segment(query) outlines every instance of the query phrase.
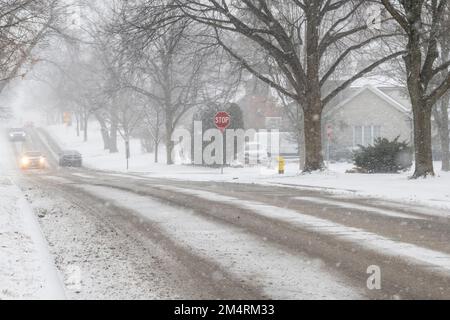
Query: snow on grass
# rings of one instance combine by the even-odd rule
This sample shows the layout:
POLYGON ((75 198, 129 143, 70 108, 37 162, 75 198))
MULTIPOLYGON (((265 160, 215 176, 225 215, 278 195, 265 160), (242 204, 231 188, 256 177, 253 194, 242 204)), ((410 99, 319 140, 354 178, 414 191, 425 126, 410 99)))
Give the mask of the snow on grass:
MULTIPOLYGON (((76 129, 73 127, 68 127, 61 125, 50 126, 46 128, 47 131, 62 149, 72 150, 76 150, 82 153, 84 166, 97 169, 127 172, 126 165, 125 148, 123 140, 119 135, 118 140, 118 146, 119 152, 111 154, 108 150, 103 150, 103 143, 100 128, 96 122, 89 123, 88 141, 84 143, 83 133, 79 136, 76 135, 76 129)), ((129 163, 130 166, 128 171, 145 172, 150 172, 154 163, 154 154, 143 153, 139 139, 131 139, 130 146, 132 157, 129 163)), ((164 162, 164 150, 161 150, 160 154, 164 162)))
POLYGON ((437 251, 407 243, 399 242, 358 228, 350 227, 325 219, 303 214, 294 210, 281 208, 253 201, 248 201, 232 197, 221 195, 213 192, 183 188, 161 185, 156 187, 166 190, 195 196, 202 199, 223 203, 229 203, 235 206, 251 210, 261 215, 266 217, 283 221, 295 226, 316 232, 334 236, 339 239, 350 242, 376 252, 400 258, 423 267, 424 265, 434 270, 450 275, 450 255, 437 251))
MULTIPOLYGON (((423 205, 446 209, 450 209, 450 173, 442 172, 437 169, 437 177, 433 178, 413 180, 407 179, 413 172, 407 172, 399 174, 351 174, 345 172, 352 168, 352 164, 346 163, 331 163, 326 171, 309 174, 299 174, 299 167, 298 162, 292 161, 286 163, 286 175, 279 176, 275 167, 262 166, 241 168, 225 168, 222 175, 220 169, 180 165, 168 166, 164 164, 165 157, 163 147, 161 151, 161 163, 155 164, 153 160, 154 155, 142 153, 139 141, 134 139, 131 143, 132 156, 128 172, 137 173, 151 177, 155 177, 196 181, 212 181, 246 183, 294 187, 301 189, 317 190, 330 192, 336 194, 364 197, 373 197, 388 200, 393 200, 418 205, 423 205)), ((110 154, 102 149, 102 141, 100 128, 92 123, 88 142, 83 144, 82 137, 77 137, 74 128, 67 128, 63 126, 51 126, 46 129, 63 148, 76 149, 83 153, 86 166, 95 169, 116 171, 126 173, 125 158, 123 147, 123 141, 119 141, 120 154, 110 154)), ((440 167, 440 163, 436 163, 436 169, 440 167)))
MULTIPOLYGON (((242 229, 221 224, 199 216, 188 210, 171 207, 146 197, 127 192, 105 187, 91 186, 81 186, 82 189, 112 202, 117 205, 134 210, 151 221, 158 224, 163 231, 176 241, 195 253, 220 265, 222 269, 232 274, 243 281, 248 280, 250 285, 261 286, 266 294, 275 299, 357 299, 362 298, 361 294, 350 288, 345 283, 338 275, 330 274, 323 266, 321 261, 312 261, 308 258, 297 255, 293 255, 274 245, 267 243, 256 237, 249 235, 242 229)), ((218 270, 212 277, 219 282, 225 279, 218 270)))
POLYGON ((9 142, 5 141, 3 130, 0 139, 0 148, 3 152, 0 162, 0 300, 5 299, 65 299, 64 287, 48 250, 47 244, 43 236, 39 225, 30 206, 19 189, 13 182, 14 173, 16 164, 13 158, 9 142))
MULTIPOLYGON (((45 128, 62 149, 75 149, 82 153, 84 166, 93 169, 106 170, 127 173, 135 173, 144 174, 149 176, 176 179, 204 181, 206 180, 234 181, 237 179, 248 179, 274 177, 277 175, 276 169, 264 166, 245 168, 225 168, 222 176, 220 168, 211 168, 186 165, 182 165, 181 157, 177 156, 175 158, 176 165, 168 166, 164 163, 166 159, 164 146, 161 147, 159 154, 160 162, 155 164, 154 159, 154 154, 143 152, 139 139, 131 139, 130 143, 131 147, 131 158, 129 164, 129 170, 126 169, 126 163, 124 145, 123 141, 119 136, 118 143, 119 153, 111 154, 107 150, 103 150, 103 143, 100 128, 94 121, 89 127, 88 136, 89 138, 87 142, 83 142, 83 136, 77 137, 75 128, 62 125, 49 126, 45 128)), ((289 168, 298 168, 297 164, 288 163, 289 168)))
MULTIPOLYGON (((411 180, 407 178, 413 173, 410 172, 398 174, 349 174, 335 169, 332 165, 328 171, 274 178, 267 181, 269 183, 287 186, 294 186, 301 189, 316 189, 338 194, 345 194, 351 196, 373 197, 388 200, 386 199, 414 204, 430 206, 446 209, 450 209, 450 173, 438 171, 436 177, 430 177, 426 179, 411 180)), ((437 162, 436 168, 440 167, 437 162)))

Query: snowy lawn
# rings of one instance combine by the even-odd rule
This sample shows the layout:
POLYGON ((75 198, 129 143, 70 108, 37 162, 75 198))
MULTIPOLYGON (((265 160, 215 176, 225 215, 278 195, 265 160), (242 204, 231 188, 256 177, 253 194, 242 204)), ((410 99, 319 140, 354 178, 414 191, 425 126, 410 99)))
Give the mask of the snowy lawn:
MULTIPOLYGON (((138 173, 146 176, 199 181, 222 181, 242 183, 252 183, 294 186, 299 188, 318 189, 334 193, 355 196, 365 196, 431 206, 447 209, 450 209, 450 173, 440 172, 440 163, 436 163, 437 176, 433 178, 414 180, 407 179, 413 172, 407 172, 399 174, 378 174, 374 175, 362 174, 347 174, 347 170, 352 168, 352 164, 344 163, 330 164, 328 170, 311 174, 299 174, 298 162, 288 162, 286 168, 286 174, 282 176, 278 175, 274 167, 270 168, 265 166, 242 168, 225 168, 223 175, 219 169, 181 165, 167 166, 163 163, 155 164, 153 160, 154 155, 142 153, 139 140, 131 140, 132 156, 128 173, 138 173)), ((51 126, 46 129, 63 148, 75 149, 83 153, 85 165, 91 168, 121 172, 126 172, 123 141, 119 140, 120 153, 116 154, 110 154, 102 149, 102 143, 100 129, 93 122, 89 134, 90 138, 88 142, 84 143, 81 137, 77 137, 74 128, 67 128, 63 126, 51 126)), ((161 162, 165 161, 164 150, 161 150, 161 162)))

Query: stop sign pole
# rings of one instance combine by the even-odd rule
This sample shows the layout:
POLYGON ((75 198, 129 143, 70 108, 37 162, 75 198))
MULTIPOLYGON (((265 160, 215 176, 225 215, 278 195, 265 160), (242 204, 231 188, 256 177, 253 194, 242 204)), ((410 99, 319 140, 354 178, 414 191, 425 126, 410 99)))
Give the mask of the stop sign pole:
MULTIPOLYGON (((231 117, 229 113, 222 111, 223 112, 218 112, 215 116, 214 121, 216 128, 220 130, 222 133, 224 139, 226 129, 230 127, 231 123, 231 117)), ((221 174, 224 174, 224 164, 225 166, 223 159, 222 160, 221 174)), ((224 157, 223 153, 222 155, 222 159, 224 157)))
POLYGON ((331 154, 330 156, 331 150, 331 144, 333 137, 333 128, 331 124, 328 124, 326 128, 327 134, 327 157, 328 167, 330 164, 330 160, 331 154))

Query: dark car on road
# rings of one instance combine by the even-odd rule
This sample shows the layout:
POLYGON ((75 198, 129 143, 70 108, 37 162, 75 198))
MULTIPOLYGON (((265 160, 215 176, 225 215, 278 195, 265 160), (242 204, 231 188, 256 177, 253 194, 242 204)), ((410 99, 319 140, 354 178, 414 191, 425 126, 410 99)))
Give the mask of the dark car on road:
POLYGON ((14 128, 12 129, 10 129, 8 133, 9 140, 12 142, 22 142, 26 141, 26 137, 27 137, 26 133, 24 129, 14 128))
POLYGON ((41 152, 37 151, 30 151, 23 154, 20 160, 20 168, 24 170, 31 169, 45 169, 47 166, 47 160, 46 158, 41 152))
POLYGON ((59 153, 59 165, 62 167, 81 167, 82 165, 82 156, 78 151, 70 150, 65 150, 59 153))

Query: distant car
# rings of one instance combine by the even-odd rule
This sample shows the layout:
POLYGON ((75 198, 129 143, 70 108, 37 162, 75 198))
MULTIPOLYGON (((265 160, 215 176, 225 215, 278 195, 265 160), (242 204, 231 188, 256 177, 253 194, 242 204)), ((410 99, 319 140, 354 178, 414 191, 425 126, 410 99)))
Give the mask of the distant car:
POLYGON ((59 165, 62 167, 81 167, 82 165, 82 156, 78 151, 70 150, 65 150, 59 153, 59 165))
POLYGON ((47 160, 45 156, 40 152, 36 151, 31 151, 23 154, 20 160, 20 168, 24 170, 33 169, 45 169, 47 166, 47 160))
POLYGON ((26 141, 27 134, 26 133, 24 129, 14 128, 12 129, 10 129, 8 133, 9 139, 12 142, 22 142, 26 141))

